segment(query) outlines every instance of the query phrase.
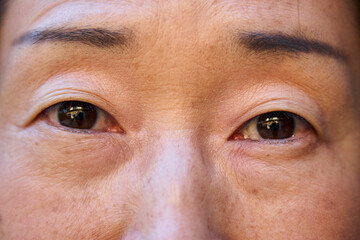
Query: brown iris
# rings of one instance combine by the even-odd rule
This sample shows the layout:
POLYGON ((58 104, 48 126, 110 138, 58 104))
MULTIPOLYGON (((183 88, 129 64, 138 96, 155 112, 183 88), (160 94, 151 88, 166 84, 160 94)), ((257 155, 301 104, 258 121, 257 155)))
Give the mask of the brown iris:
POLYGON ((83 102, 77 101, 69 101, 61 103, 58 109, 58 117, 60 124, 66 127, 80 129, 91 129, 95 124, 97 120, 97 110, 95 106, 91 104, 83 102))
POLYGON ((257 122, 257 130, 260 136, 264 139, 283 139, 292 137, 294 133, 295 129, 295 122, 294 115, 288 112, 283 112, 272 112, 263 114, 258 117, 257 122))

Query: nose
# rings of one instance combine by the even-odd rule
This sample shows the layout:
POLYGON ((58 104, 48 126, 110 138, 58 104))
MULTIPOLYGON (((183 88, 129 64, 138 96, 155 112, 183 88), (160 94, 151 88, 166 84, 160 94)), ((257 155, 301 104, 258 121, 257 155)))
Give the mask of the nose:
POLYGON ((217 239, 214 233, 209 227, 207 212, 208 207, 206 199, 210 178, 206 168, 206 164, 202 158, 200 149, 196 143, 189 138, 177 135, 177 137, 162 137, 155 143, 154 150, 151 159, 147 159, 153 164, 148 174, 147 185, 140 200, 138 211, 130 227, 126 233, 124 239, 155 239, 159 240, 166 239, 217 239))

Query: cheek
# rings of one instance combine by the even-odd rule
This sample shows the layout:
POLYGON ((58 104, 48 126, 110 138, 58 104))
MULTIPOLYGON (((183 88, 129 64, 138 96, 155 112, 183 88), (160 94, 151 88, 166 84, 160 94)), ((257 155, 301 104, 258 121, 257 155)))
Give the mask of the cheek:
POLYGON ((103 178, 107 176, 124 164, 131 158, 132 154, 129 147, 119 134, 114 134, 114 138, 110 133, 105 136, 99 135, 91 135, 72 133, 56 129, 44 123, 40 123, 20 133, 9 134, 9 140, 7 148, 12 148, 7 150, 10 155, 10 162, 18 165, 20 169, 26 170, 31 175, 43 178, 46 177, 62 184, 65 183, 81 185, 90 180, 98 178, 103 178))
MULTIPOLYGON (((110 239, 121 236, 122 232, 126 227, 131 216, 129 214, 131 210, 124 199, 116 203, 111 202, 110 195, 110 190, 103 187, 100 189, 94 184, 80 188, 68 188, 62 187, 50 181, 39 181, 25 177, 16 181, 8 182, 8 186, 12 189, 1 193, 0 202, 0 213, 2 217, 2 228, 5 239, 42 239, 45 237, 47 239, 110 239)), ((123 189, 124 194, 127 189, 123 189)))
MULTIPOLYGON (((344 175, 335 173, 327 174, 320 177, 316 177, 311 180, 304 180, 298 184, 293 193, 288 193, 286 197, 277 203, 277 207, 273 207, 278 211, 273 211, 273 220, 279 219, 278 229, 284 228, 302 235, 306 239, 310 239, 314 236, 320 239, 332 239, 336 240, 345 239, 358 239, 359 235, 359 227, 360 209, 358 205, 360 198, 358 190, 360 185, 354 186, 355 180, 350 177, 344 181, 344 175)), ((269 205, 266 210, 272 211, 269 205)))
POLYGON ((0 238, 9 239, 22 239, 27 238, 44 239, 110 239, 120 236, 134 211, 128 206, 130 189, 127 188, 125 183, 129 176, 125 173, 120 174, 115 180, 111 177, 116 169, 127 161, 131 155, 120 141, 113 139, 79 139, 68 133, 62 136, 50 131, 36 131, 33 127, 28 130, 21 132, 1 132, 2 138, 7 140, 5 144, 0 143, 0 238), (115 196, 114 192, 124 194, 120 196, 115 196))
MULTIPOLYGON (((25 137, 21 140, 15 139, 9 140, 7 148, 0 146, 0 150, 9 154, 1 154, 0 187, 0 236, 6 239, 111 239, 120 237, 131 218, 134 211, 130 205, 134 198, 129 201, 131 190, 126 184, 129 177, 125 172, 114 178, 109 167, 101 161, 105 161, 111 165, 107 160, 108 155, 99 156, 94 153, 93 157, 82 157, 76 152, 76 157, 71 154, 67 155, 55 147, 56 154, 51 154, 44 149, 50 149, 51 142, 43 142, 38 139, 31 141, 25 137), (61 159, 67 161, 62 165, 50 163, 51 161, 61 159), (86 161, 93 161, 92 165, 86 161), (77 159, 80 163, 75 162, 77 159)), ((69 148, 74 149, 69 143, 69 148)))
POLYGON ((324 147, 319 149, 311 155, 290 163, 284 162, 259 162, 258 160, 242 159, 241 164, 229 167, 227 171, 231 177, 231 185, 228 189, 233 188, 232 194, 222 201, 226 207, 223 218, 230 218, 227 231, 234 236, 241 236, 245 239, 254 239, 254 235, 259 239, 268 239, 268 236, 274 236, 274 239, 324 239, 333 240, 358 239, 359 235, 360 213, 360 187, 358 165, 344 163, 347 162, 356 163, 356 154, 338 156, 324 147))

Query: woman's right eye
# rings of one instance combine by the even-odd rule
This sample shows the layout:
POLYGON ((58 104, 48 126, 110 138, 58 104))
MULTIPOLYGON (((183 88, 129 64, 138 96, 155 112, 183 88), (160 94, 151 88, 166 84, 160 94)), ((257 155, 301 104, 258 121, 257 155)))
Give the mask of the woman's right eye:
POLYGON ((52 124, 56 126, 60 126, 71 129, 81 131, 98 131, 107 132, 105 131, 114 132, 122 132, 119 126, 116 122, 108 113, 92 104, 86 102, 78 101, 64 101, 66 102, 61 102, 50 107, 43 112, 45 116, 52 124))

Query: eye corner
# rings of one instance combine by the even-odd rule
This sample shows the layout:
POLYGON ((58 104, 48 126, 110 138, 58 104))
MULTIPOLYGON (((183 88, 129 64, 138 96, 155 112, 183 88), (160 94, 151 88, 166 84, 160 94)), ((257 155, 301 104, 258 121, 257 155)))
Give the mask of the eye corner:
MULTIPOLYGON (((235 132, 231 134, 227 139, 227 141, 236 141, 245 140, 244 136, 241 134, 237 134, 239 133, 235 132)), ((237 129, 236 131, 238 131, 237 129)))

